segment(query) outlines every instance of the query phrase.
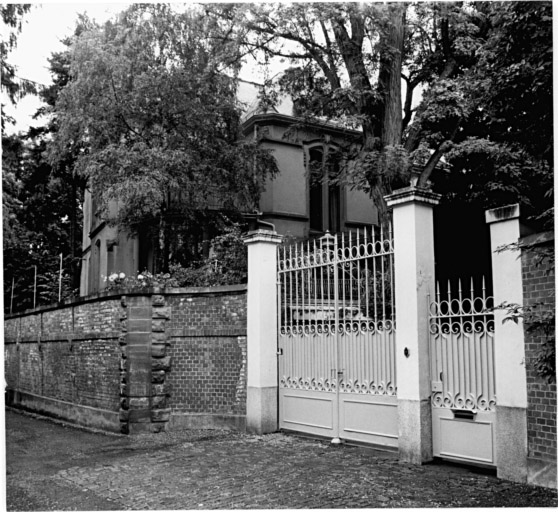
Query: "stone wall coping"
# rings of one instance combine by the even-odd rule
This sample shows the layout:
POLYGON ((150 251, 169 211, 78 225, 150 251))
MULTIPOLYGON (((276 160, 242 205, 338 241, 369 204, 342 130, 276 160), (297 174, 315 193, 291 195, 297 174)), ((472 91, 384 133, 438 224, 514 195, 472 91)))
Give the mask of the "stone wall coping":
POLYGON ((115 331, 99 332, 95 331, 85 332, 73 331, 68 333, 64 332, 54 333, 40 336, 34 335, 25 335, 20 337, 14 336, 6 336, 4 340, 6 344, 19 343, 34 343, 39 342, 43 343, 60 341, 67 342, 91 340, 96 340, 117 339, 123 334, 119 331, 115 331))
POLYGON ((527 245, 542 245, 548 243, 553 242, 555 238, 554 231, 547 231, 545 232, 536 233, 526 236, 519 238, 520 245, 524 246, 527 245))
POLYGON ((217 337, 245 337, 247 332, 246 328, 230 329, 202 329, 191 328, 189 329, 170 329, 170 338, 179 338, 183 337, 194 338, 217 337))
POLYGON ((210 287, 188 287, 166 288, 158 287, 146 288, 143 290, 116 290, 96 293, 90 295, 58 302, 48 305, 40 306, 33 309, 28 309, 21 312, 3 315, 5 320, 36 314, 68 307, 72 307, 100 301, 120 301, 122 296, 161 295, 209 295, 230 294, 242 292, 247 292, 247 284, 239 284, 237 285, 226 285, 210 287))

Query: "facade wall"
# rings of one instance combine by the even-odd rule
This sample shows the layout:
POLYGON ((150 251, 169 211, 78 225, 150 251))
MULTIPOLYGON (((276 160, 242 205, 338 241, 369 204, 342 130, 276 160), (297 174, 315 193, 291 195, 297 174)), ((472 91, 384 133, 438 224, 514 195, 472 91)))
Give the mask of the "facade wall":
MULTIPOLYGON (((525 351, 527 378, 528 407, 527 414, 528 444, 528 455, 530 459, 556 461, 557 447, 557 440, 556 418, 557 406, 556 383, 550 384, 540 377, 537 373, 533 363, 545 337, 544 333, 539 330, 532 330, 532 325, 525 321, 525 351)), ((532 235, 521 240, 524 245, 534 245, 534 250, 524 250, 522 256, 523 286, 524 302, 526 307, 536 307, 536 311, 542 314, 555 312, 555 279, 553 245, 554 241, 553 234, 548 233, 541 235, 532 235), (551 258, 540 256, 551 251, 551 258)))

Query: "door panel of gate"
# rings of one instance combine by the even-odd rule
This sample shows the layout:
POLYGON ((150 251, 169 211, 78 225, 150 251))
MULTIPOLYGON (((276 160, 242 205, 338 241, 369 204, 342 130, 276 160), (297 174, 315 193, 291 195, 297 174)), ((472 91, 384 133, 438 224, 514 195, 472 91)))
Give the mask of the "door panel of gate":
POLYGON ((398 423, 397 400, 396 396, 378 396, 366 394, 346 393, 340 393, 340 438, 347 440, 373 444, 386 447, 397 448, 398 444, 398 423))
POLYGON ((433 450, 434 456, 465 462, 470 462, 492 466, 496 466, 495 439, 495 412, 478 412, 469 418, 456 417, 455 412, 447 408, 433 408, 432 414, 433 434, 433 450))
POLYGON ((310 334, 301 329, 293 331, 289 336, 280 336, 279 345, 281 355, 279 359, 279 412, 280 428, 327 437, 335 437, 338 428, 337 419, 338 398, 336 393, 335 356, 335 337, 320 330, 320 333, 310 334))
POLYGON ((279 250, 279 372, 279 416, 280 428, 334 438, 338 438, 392 447, 397 446, 397 425, 394 316, 393 277, 393 248, 390 240, 381 233, 379 237, 356 236, 340 237, 327 235, 316 241, 300 244, 279 250))
POLYGON ((434 456, 492 466, 496 466, 497 456, 495 449, 496 400, 494 359, 494 335, 493 298, 487 296, 483 280, 481 293, 476 295, 472 281, 470 287, 470 294, 464 296, 460 282, 457 293, 453 293, 449 284, 447 292, 442 295, 438 285, 436 297, 430 304, 430 349, 432 388, 431 402, 432 406, 433 448, 434 456))

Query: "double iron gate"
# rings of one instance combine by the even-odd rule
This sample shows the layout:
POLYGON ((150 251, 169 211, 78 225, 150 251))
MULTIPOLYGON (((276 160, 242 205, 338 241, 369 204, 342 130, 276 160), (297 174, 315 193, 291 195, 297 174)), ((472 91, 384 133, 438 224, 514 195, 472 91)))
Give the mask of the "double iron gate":
POLYGON ((397 447, 397 419, 393 277, 393 246, 391 238, 380 231, 379 235, 358 232, 335 236, 327 234, 319 239, 280 249, 278 274, 279 282, 279 386, 280 428, 336 439, 342 439, 397 447))
MULTIPOLYGON (((394 248, 391 234, 381 231, 371 234, 358 232, 335 236, 328 234, 318 239, 279 249, 278 277, 279 283, 279 428, 341 440, 355 441, 396 448, 398 444, 397 385, 395 354, 394 248)), ((433 451, 435 456, 495 466, 494 433, 495 416, 494 325, 492 297, 487 296, 483 280, 482 291, 476 295, 472 281, 466 297, 460 285, 453 297, 450 286, 442 295, 439 290, 429 301, 429 328, 433 451)))

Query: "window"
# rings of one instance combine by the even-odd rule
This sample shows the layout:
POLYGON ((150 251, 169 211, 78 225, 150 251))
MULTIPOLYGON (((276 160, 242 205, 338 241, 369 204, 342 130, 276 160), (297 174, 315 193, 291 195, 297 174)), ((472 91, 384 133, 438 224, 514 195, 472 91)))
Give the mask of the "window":
POLYGON ((309 149, 309 198, 310 230, 324 232, 328 230, 332 233, 341 231, 341 189, 338 184, 329 182, 330 177, 334 175, 338 172, 338 163, 333 161, 328 161, 327 155, 324 151, 323 147, 321 146, 309 149))

